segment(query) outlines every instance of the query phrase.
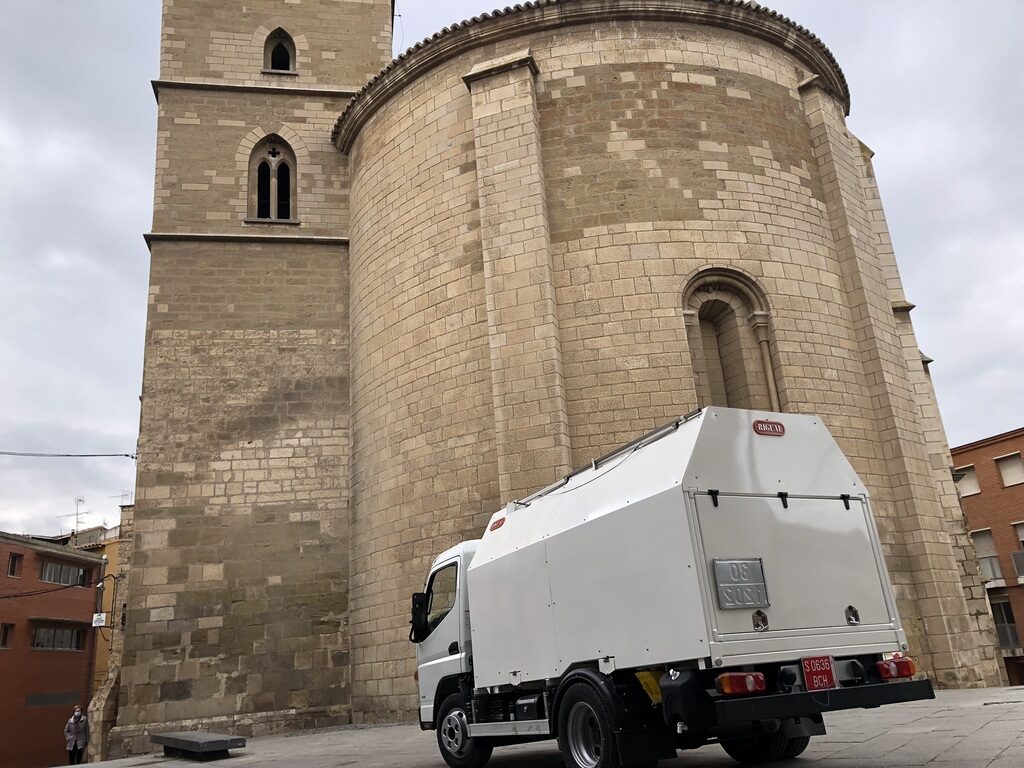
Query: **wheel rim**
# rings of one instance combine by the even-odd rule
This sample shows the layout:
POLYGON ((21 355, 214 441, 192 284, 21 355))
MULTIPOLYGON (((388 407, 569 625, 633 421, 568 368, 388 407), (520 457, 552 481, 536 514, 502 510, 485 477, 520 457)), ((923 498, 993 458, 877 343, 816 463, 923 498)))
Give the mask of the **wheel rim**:
POLYGON ((461 708, 452 709, 445 717, 441 729, 441 742, 445 749, 454 756, 461 757, 468 751, 469 745, 468 724, 466 716, 461 708))
POLYGON ((576 702, 570 710, 567 722, 567 736, 571 754, 576 764, 583 768, 596 768, 600 762, 602 753, 602 743, 600 725, 596 714, 592 707, 586 702, 576 702))

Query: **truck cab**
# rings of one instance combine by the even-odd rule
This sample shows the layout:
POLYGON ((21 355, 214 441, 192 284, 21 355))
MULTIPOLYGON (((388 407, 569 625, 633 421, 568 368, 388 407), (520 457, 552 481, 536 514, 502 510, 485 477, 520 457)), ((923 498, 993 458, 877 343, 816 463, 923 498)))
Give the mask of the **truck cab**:
POLYGON ((427 577, 422 599, 424 618, 420 637, 416 640, 416 649, 420 699, 419 704, 419 718, 421 725, 433 725, 435 708, 441 704, 438 698, 458 690, 458 681, 471 672, 471 642, 470 615, 466 573, 479 544, 478 539, 461 543, 443 553, 434 560, 427 577))

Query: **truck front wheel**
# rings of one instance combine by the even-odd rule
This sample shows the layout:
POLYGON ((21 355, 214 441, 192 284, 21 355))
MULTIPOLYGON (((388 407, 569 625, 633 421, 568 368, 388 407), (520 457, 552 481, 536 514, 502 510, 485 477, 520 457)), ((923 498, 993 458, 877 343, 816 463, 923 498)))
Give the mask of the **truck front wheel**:
POLYGON ((460 693, 453 693, 446 698, 441 705, 437 717, 437 737, 440 753, 450 768, 481 768, 488 762, 493 750, 492 746, 470 737, 465 704, 460 693))

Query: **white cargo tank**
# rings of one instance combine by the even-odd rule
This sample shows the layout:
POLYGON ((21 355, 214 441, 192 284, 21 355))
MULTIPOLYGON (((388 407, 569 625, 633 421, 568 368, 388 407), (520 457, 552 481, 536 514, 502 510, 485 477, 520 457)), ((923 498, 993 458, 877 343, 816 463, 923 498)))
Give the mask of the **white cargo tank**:
POLYGON ((603 672, 700 658, 719 668, 814 656, 899 652, 906 648, 864 486, 819 417, 710 407, 614 452, 564 480, 493 515, 468 569, 474 685, 477 690, 557 678, 581 662, 596 661, 603 672))

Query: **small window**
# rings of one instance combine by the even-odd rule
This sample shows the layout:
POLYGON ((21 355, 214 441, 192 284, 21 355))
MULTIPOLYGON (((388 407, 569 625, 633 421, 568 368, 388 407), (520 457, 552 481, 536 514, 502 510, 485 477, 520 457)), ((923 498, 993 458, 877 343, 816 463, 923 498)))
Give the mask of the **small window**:
POLYGON ((275 222, 294 223, 296 204, 295 198, 297 190, 295 168, 295 155, 288 143, 276 135, 269 135, 260 141, 253 150, 250 161, 250 192, 249 221, 253 223, 262 222, 275 222))
POLYGON ((436 572, 432 577, 428 589, 428 626, 431 631, 441 623, 454 606, 457 583, 457 564, 453 563, 436 572))
POLYGON ((271 196, 271 172, 269 163, 264 161, 259 164, 257 175, 257 218, 266 219, 271 218, 270 210, 271 196))
POLYGON ((72 586, 85 586, 89 577, 89 569, 81 566, 53 561, 43 561, 40 580, 44 582, 72 586))
POLYGON ((1024 462, 1020 452, 997 458, 995 460, 1001 476, 1004 487, 1007 487, 1019 484, 1024 483, 1024 462))
POLYGON ((974 543, 982 577, 986 582, 999 580, 1003 579, 993 537, 991 531, 986 529, 972 532, 971 537, 974 543))
POLYGON ((12 634, 14 629, 14 624, 0 624, 0 648, 9 648, 12 634))
POLYGON ((277 171, 277 217, 280 219, 290 219, 290 202, 291 198, 290 167, 286 161, 282 161, 278 166, 277 171))
POLYGON ((7 573, 8 577, 20 578, 23 561, 23 555, 16 553, 11 553, 9 557, 7 573))
POLYGON ((991 601, 991 607, 1000 647, 1007 650, 1016 649, 1021 647, 1020 641, 1015 622, 1015 618, 1009 601, 1005 598, 993 599, 991 601))
POLYGON ((1018 544, 1018 551, 1011 553, 1011 556, 1018 579, 1018 583, 1024 583, 1020 580, 1024 579, 1024 523, 1016 523, 1014 526, 1018 544))
POLYGON ((264 70, 273 73, 295 73, 295 47, 293 39, 285 30, 278 28, 269 35, 265 43, 264 70))
POLYGON ((84 649, 84 633, 81 628, 43 625, 34 627, 33 632, 32 649, 80 651, 84 649))
POLYGON ((961 497, 964 497, 980 493, 980 488, 973 464, 967 466, 955 468, 954 472, 961 477, 957 482, 957 488, 961 497))

